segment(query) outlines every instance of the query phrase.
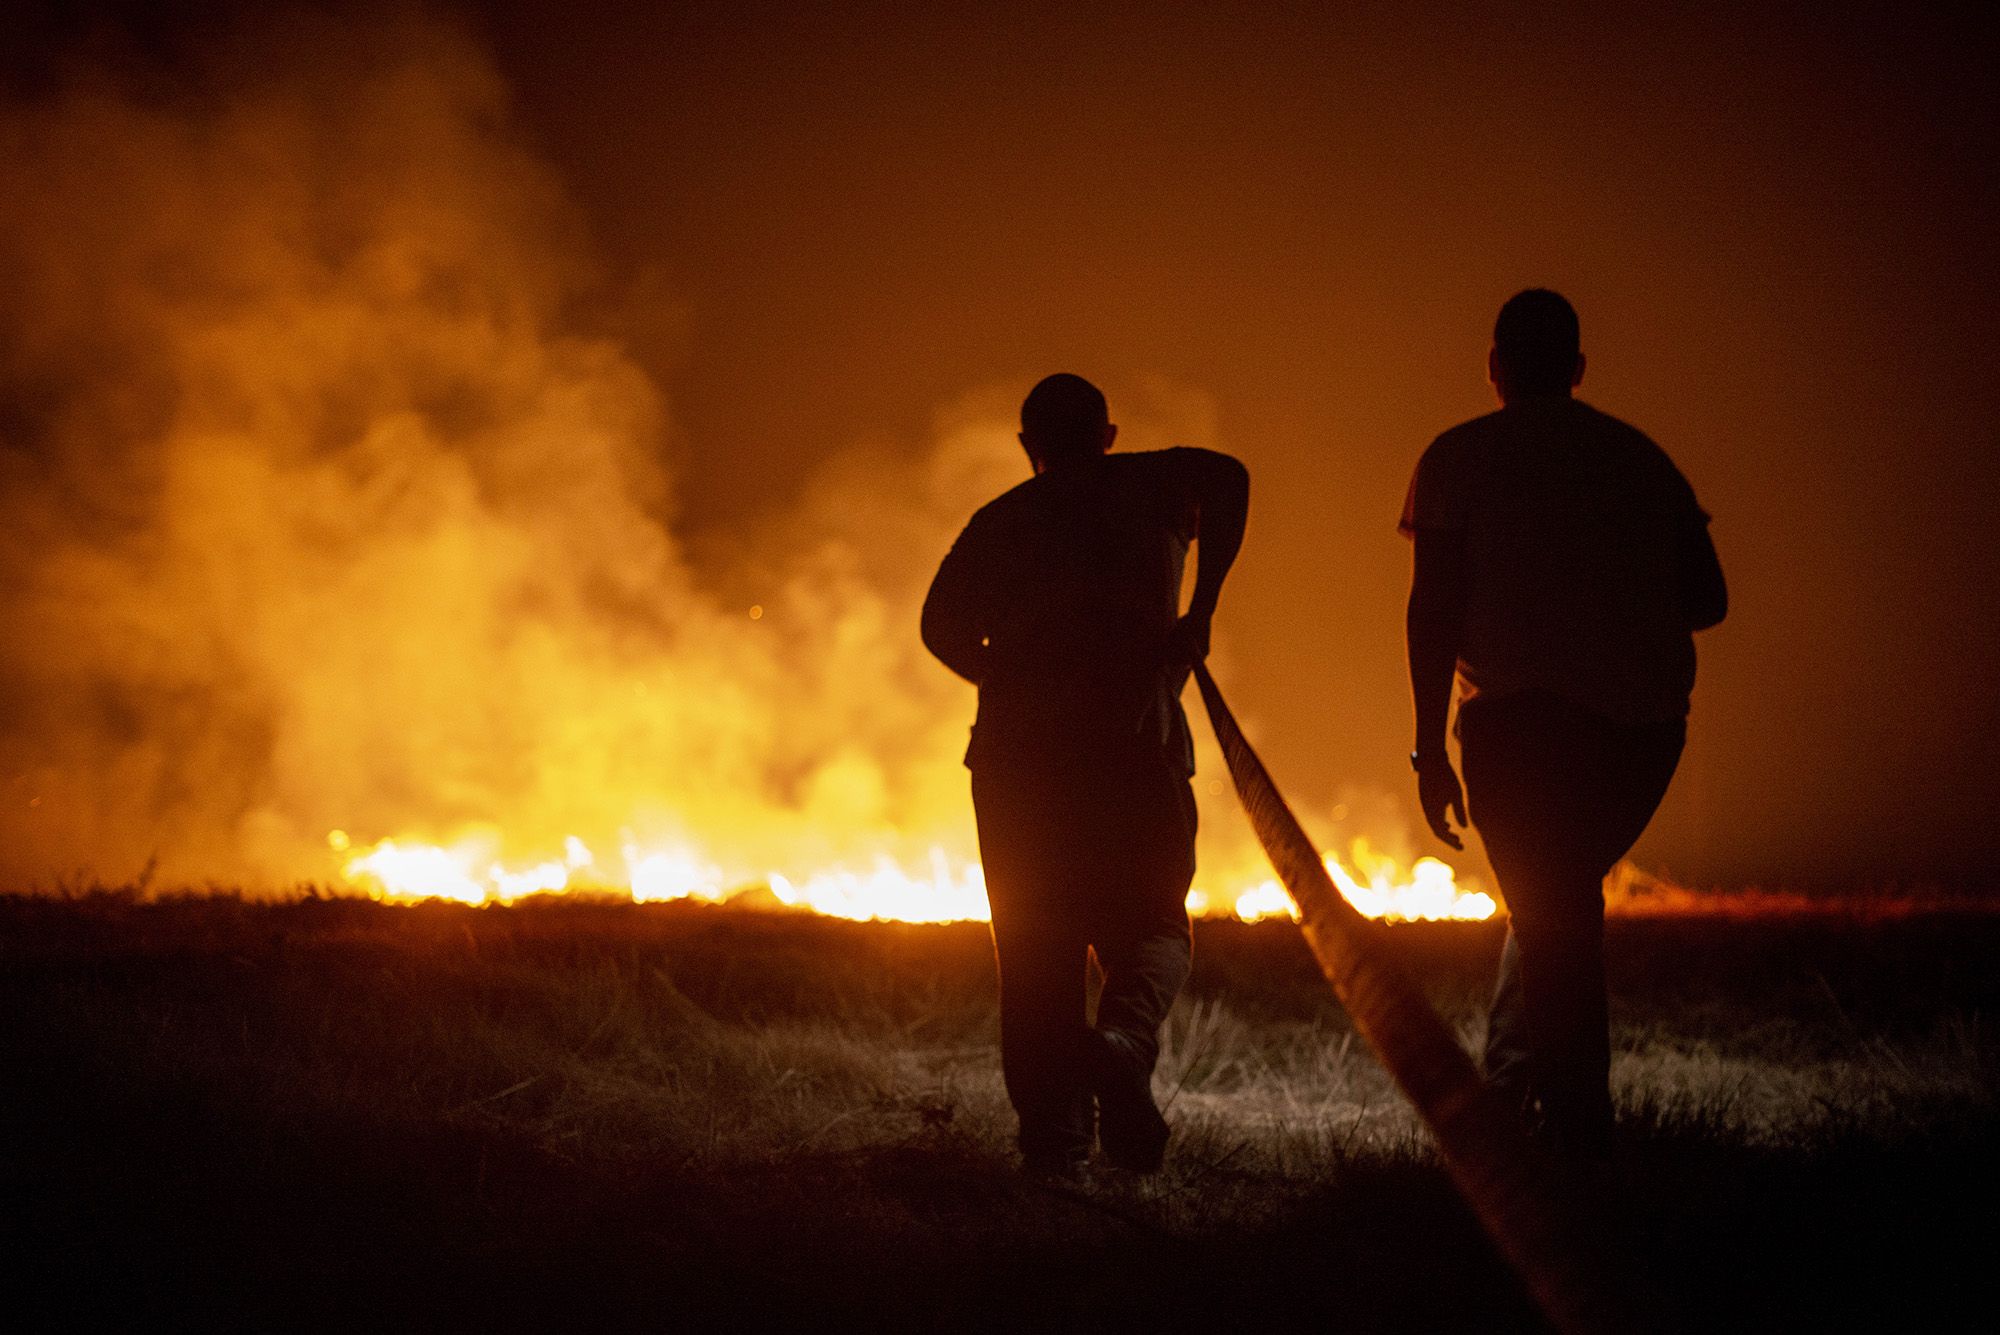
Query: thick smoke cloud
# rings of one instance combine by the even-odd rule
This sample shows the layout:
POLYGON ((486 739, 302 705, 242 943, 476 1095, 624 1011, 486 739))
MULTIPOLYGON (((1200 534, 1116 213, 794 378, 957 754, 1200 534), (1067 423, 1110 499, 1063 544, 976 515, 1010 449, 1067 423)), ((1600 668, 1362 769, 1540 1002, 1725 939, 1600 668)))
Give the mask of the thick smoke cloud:
POLYGON ((504 830, 511 856, 545 855, 571 833, 614 849, 626 830, 644 841, 692 835, 732 873, 946 843, 970 852, 959 752, 970 695, 924 658, 912 634, 922 578, 968 510, 1020 475, 1015 447, 998 413, 966 411, 921 461, 837 460, 724 580, 697 573, 676 541, 661 392, 613 340, 588 333, 570 313, 596 283, 582 226, 557 179, 509 133, 506 90, 474 44, 449 27, 407 22, 362 33, 310 27, 268 32, 170 96, 86 74, 1 124, 0 470, 0 634, 0 875, 10 887, 84 875, 120 882, 156 859, 158 881, 276 884, 331 874, 328 831, 447 838, 483 824, 504 830))

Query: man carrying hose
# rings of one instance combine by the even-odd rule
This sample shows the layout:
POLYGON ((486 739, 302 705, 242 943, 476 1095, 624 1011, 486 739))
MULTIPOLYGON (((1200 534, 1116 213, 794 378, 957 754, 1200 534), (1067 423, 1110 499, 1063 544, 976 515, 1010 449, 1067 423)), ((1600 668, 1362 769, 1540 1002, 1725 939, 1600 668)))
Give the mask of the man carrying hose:
POLYGON ((1704 513, 1672 460, 1643 433, 1573 398, 1584 371, 1577 315, 1560 294, 1535 288, 1508 300, 1496 322, 1488 369, 1503 407, 1439 435, 1417 464, 1400 526, 1416 547, 1406 632, 1416 716, 1415 766, 1424 816, 1440 840, 1460 848, 1446 813, 1478 826, 1511 919, 1489 1018, 1484 1071, 1550 1143, 1589 1156, 1608 1151, 1613 1125, 1604 976, 1602 879, 1643 832, 1665 792, 1681 755, 1696 661, 1691 633, 1722 621, 1728 596, 1704 513), (1445 748, 1454 671, 1462 689, 1458 723, 1464 790, 1445 748))
POLYGON ((923 607, 922 640, 943 663, 980 689, 967 757, 1000 977, 1003 1075, 1019 1121, 1019 1145, 1029 1170, 1069 1178, 1084 1168, 1095 1134, 1113 1165, 1142 1173, 1160 1168, 1169 1132, 1150 1091, 1160 1026, 1188 975, 1190 939, 1184 900, 1195 868, 1192 741, 1179 698, 1190 664, 1205 657, 1220 588, 1242 542, 1247 512, 1248 472, 1230 456, 1199 449, 1110 454, 1116 434, 1102 393, 1077 375, 1057 374, 1038 382, 1022 405, 1020 437, 1035 475, 977 511, 944 560, 923 607), (1104 978, 1094 1026, 1085 1020, 1086 961, 1094 951, 1104 978), (1178 609, 1186 547, 1198 538, 1197 579, 1186 614, 1178 609))

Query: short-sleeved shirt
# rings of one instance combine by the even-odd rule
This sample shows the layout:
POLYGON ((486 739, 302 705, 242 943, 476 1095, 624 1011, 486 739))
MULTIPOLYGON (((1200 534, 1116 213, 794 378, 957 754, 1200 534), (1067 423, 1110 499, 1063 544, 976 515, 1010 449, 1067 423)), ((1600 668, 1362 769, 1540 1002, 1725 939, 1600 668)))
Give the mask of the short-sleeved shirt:
POLYGON ((1399 528, 1408 537, 1422 531, 1461 532, 1468 562, 1467 609, 1458 668, 1462 698, 1546 690, 1612 720, 1635 723, 1686 717, 1696 659, 1681 587, 1681 558, 1690 537, 1709 521, 1686 480, 1664 451, 1642 432, 1577 400, 1554 396, 1521 401, 1442 433, 1424 453, 1412 479, 1399 528))
POLYGON ((1172 448, 1075 461, 1032 477, 980 509, 957 539, 936 576, 925 610, 925 618, 961 640, 987 644, 977 714, 964 762, 971 768, 1113 766, 1162 763, 1184 776, 1193 773, 1192 738, 1178 697, 1187 673, 1166 665, 1165 648, 1178 614, 1185 557, 1199 521, 1194 471, 1202 451, 1172 448))

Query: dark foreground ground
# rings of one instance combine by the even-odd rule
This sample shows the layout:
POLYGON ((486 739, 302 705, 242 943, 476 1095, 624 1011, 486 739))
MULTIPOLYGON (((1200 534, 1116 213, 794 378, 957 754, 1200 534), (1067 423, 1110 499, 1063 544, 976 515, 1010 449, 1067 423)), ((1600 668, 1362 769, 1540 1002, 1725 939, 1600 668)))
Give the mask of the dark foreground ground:
MULTIPOLYGON (((225 898, 144 904, 105 898, 0 901, 6 1079, 0 1113, 0 1249, 16 1272, 5 1302, 12 1328, 565 1328, 1280 1329, 1533 1330, 1525 1300, 1453 1194, 1407 1110, 1350 1030, 1289 923, 1201 925, 1195 983, 1171 1022, 1160 1082, 1178 1138, 1168 1174, 1140 1182, 1107 1173, 1078 1189, 1032 1186, 1013 1172, 996 1056, 989 950, 983 928, 869 925, 696 907, 557 903, 488 910, 322 900, 261 907, 225 898)), ((1672 1324, 1695 1330, 1989 1329, 2000 1149, 1994 1010, 2000 995, 2000 916, 1944 912, 1881 920, 1820 916, 1614 921, 1612 945, 1625 1242, 1672 1324)), ((1444 925, 1395 929, 1394 946, 1470 1042, 1500 929, 1444 925)))

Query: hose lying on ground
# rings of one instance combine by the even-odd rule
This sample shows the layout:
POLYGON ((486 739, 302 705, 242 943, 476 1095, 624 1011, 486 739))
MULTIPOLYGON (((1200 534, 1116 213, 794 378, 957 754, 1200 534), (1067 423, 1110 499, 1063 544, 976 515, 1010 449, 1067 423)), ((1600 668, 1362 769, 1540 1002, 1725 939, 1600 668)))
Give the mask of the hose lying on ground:
POLYGON ((1336 889, 1317 851, 1245 738, 1206 668, 1196 665, 1195 675, 1239 798, 1270 861, 1299 909, 1304 936, 1356 1028, 1414 1104, 1432 1132, 1453 1181, 1551 1323, 1566 1333, 1648 1330, 1659 1324, 1614 1248, 1596 1202, 1570 1166, 1531 1144, 1518 1117, 1486 1084, 1426 999, 1394 963, 1380 938, 1385 928, 1356 911, 1336 889))

